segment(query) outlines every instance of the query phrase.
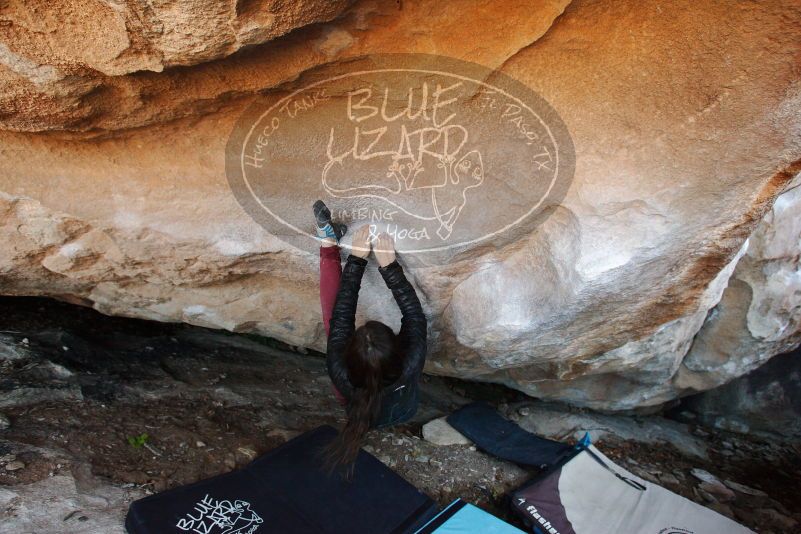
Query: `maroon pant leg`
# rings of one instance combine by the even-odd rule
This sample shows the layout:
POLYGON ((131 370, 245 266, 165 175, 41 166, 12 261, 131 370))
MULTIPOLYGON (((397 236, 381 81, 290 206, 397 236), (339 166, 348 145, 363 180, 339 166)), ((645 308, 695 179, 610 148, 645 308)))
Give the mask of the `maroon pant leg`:
MULTIPOLYGON (((327 336, 330 332, 330 322, 337 294, 339 287, 342 270, 340 258, 340 249, 338 246, 320 247, 320 298, 323 322, 327 336)), ((340 404, 345 405, 347 401, 334 386, 334 392, 340 404)))

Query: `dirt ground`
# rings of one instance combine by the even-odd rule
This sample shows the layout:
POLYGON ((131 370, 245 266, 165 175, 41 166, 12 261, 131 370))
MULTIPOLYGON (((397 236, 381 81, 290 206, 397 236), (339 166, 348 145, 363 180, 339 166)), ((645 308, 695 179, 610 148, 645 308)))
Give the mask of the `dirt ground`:
MULTIPOLYGON (((7 429, 0 423, 0 485, 11 492, 46 479, 88 470, 91 479, 141 495, 172 488, 235 469, 300 433, 323 424, 340 425, 344 413, 334 399, 321 355, 300 353, 273 341, 185 326, 106 317, 90 310, 44 300, 1 298, 0 307, 0 412, 9 422, 7 429)), ((764 533, 797 532, 801 514, 801 472, 798 463, 801 446, 769 437, 732 434, 688 425, 687 432, 705 443, 709 460, 688 456, 666 443, 640 443, 608 436, 595 445, 625 468, 764 533), (689 471, 701 468, 720 478, 748 486, 758 494, 711 495, 689 471)), ((511 513, 505 495, 537 473, 496 459, 468 445, 438 446, 422 438, 421 425, 475 399, 493 402, 505 415, 514 416, 536 401, 504 388, 425 377, 421 410, 411 423, 371 433, 365 449, 444 506, 458 496, 524 528, 511 513)), ((88 511, 79 508, 53 520, 53 532, 84 532, 81 521, 93 519, 88 511)), ((22 497, 0 509, 0 517, 21 519, 22 497)), ((107 513, 124 514, 124 508, 107 513)))

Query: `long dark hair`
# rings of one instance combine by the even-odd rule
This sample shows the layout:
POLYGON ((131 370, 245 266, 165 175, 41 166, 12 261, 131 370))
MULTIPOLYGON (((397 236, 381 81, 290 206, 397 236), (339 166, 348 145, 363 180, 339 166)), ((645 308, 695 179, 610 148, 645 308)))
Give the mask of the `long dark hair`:
POLYGON ((357 328, 347 345, 343 355, 353 389, 353 394, 347 406, 347 422, 342 430, 325 451, 325 462, 330 472, 339 467, 351 467, 364 440, 365 436, 379 416, 382 402, 382 388, 400 378, 403 358, 398 349, 396 336, 391 328, 378 321, 369 321, 364 325, 357 328))

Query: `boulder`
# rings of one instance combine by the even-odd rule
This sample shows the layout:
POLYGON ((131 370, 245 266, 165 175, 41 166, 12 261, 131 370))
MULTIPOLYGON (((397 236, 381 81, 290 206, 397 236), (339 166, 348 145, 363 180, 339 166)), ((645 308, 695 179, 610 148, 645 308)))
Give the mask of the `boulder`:
POLYGON ((448 423, 445 417, 432 420, 422 426, 422 433, 425 440, 436 445, 442 446, 455 445, 469 445, 473 443, 470 440, 455 429, 448 423))
MULTIPOLYGON (((260 96, 279 99, 322 71, 335 72, 374 53, 435 53, 477 63, 538 93, 562 119, 575 150, 575 173, 564 197, 543 222, 512 241, 471 245, 451 262, 435 263, 401 253, 430 321, 430 349, 426 372, 508 385, 533 396, 609 410, 649 407, 726 383, 799 344, 801 315, 798 286, 801 148, 801 89, 797 68, 801 10, 796 1, 738 4, 726 2, 544 1, 533 6, 514 2, 355 2, 186 0, 155 4, 139 1, 87 4, 70 2, 12 4, 2 9, 6 23, 0 31, 0 166, 0 294, 44 295, 92 307, 107 314, 180 322, 269 336, 300 347, 325 350, 325 336, 319 309, 316 253, 292 246, 248 217, 229 188, 225 170, 226 143, 238 120, 260 96)), ((375 318, 398 328, 399 316, 373 267, 365 277, 357 322, 375 318)), ((308 213, 318 191, 300 185, 283 199, 287 209, 308 213)), ((492 191, 512 190, 508 176, 495 175, 492 191)), ((482 131, 489 138, 501 136, 501 128, 488 121, 482 131)), ((474 220, 481 221, 482 206, 470 206, 474 220)), ((320 172, 310 159, 309 173, 320 172)))

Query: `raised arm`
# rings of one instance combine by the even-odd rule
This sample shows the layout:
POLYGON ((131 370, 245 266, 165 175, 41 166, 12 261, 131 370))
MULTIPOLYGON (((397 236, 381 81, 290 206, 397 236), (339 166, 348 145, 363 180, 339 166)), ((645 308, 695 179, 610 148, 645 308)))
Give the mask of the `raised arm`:
POLYGON ((360 287, 367 260, 350 254, 343 270, 339 289, 333 309, 327 347, 327 366, 329 375, 334 385, 341 394, 349 399, 353 389, 349 379, 343 357, 346 346, 355 331, 355 317, 360 287))
POLYGON ((403 374, 400 379, 401 383, 406 383, 413 379, 418 380, 424 367, 427 350, 427 321, 420 302, 414 289, 405 276, 402 268, 397 261, 379 269, 388 287, 392 292, 402 314, 402 325, 399 334, 402 346, 406 349, 403 374))
POLYGON ((379 270, 387 286, 391 290, 402 315, 402 325, 399 334, 402 346, 405 350, 404 369, 398 383, 407 383, 412 380, 418 380, 424 367, 427 350, 427 322, 419 299, 413 287, 407 279, 400 264, 395 257, 394 244, 388 235, 382 233, 374 245, 375 254, 380 266, 379 270))
POLYGON ((367 229, 361 229, 354 234, 352 252, 348 257, 342 274, 330 322, 330 327, 327 346, 327 355, 326 362, 329 375, 335 387, 346 399, 350 399, 353 389, 343 357, 345 349, 355 330, 355 318, 361 281, 367 262, 366 258, 370 251, 369 244, 369 234, 367 229))

